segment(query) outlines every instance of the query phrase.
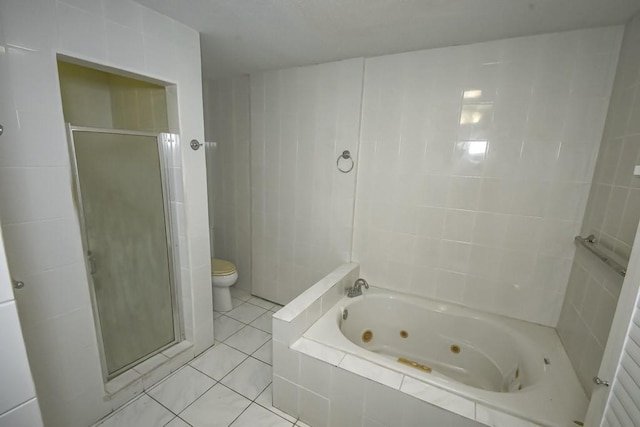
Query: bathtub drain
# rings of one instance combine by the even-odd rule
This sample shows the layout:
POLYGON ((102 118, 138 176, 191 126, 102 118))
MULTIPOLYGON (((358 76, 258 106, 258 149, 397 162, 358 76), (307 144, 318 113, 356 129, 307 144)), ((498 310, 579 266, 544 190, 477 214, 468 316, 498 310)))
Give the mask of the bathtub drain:
POLYGON ((373 336, 373 335, 372 331, 368 330, 366 330, 362 335, 362 341, 366 343, 370 342, 373 336))

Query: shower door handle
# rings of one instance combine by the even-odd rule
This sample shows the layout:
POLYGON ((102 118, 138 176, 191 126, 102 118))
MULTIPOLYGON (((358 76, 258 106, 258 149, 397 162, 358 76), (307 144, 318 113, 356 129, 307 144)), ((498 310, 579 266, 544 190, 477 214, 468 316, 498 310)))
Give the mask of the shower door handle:
POLYGON ((96 263, 95 258, 91 251, 88 251, 87 254, 88 263, 89 263, 90 272, 92 275, 96 273, 96 263))

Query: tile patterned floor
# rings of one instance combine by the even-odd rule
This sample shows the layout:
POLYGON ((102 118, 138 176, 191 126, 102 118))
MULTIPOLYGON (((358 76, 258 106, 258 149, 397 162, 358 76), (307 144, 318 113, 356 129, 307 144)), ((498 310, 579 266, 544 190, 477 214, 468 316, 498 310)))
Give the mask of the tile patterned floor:
POLYGON ((233 310, 225 313, 216 312, 214 316, 216 344, 198 357, 157 384, 99 423, 94 427, 228 427, 274 427, 309 426, 273 407, 271 390, 272 372, 271 315, 281 307, 234 289, 232 293, 233 310))

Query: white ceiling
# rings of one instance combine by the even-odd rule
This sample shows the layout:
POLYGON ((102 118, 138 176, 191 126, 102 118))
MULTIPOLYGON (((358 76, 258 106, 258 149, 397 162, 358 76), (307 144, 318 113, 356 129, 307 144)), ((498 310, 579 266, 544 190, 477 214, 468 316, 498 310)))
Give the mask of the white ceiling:
POLYGON ((640 9, 640 0, 136 0, 142 4, 180 21, 201 32, 201 40, 204 78, 216 78, 262 70, 318 63, 361 56, 368 56, 455 45, 550 32, 624 23, 640 9))

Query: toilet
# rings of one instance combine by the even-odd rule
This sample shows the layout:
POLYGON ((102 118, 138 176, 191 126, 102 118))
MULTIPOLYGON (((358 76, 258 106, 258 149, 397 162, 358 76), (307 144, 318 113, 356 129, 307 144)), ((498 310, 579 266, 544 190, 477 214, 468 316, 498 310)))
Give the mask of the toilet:
POLYGON ((213 258, 211 265, 211 269, 213 296, 213 305, 214 311, 224 312, 229 311, 233 308, 231 300, 230 287, 235 284, 238 278, 238 274, 235 265, 229 261, 213 258))

